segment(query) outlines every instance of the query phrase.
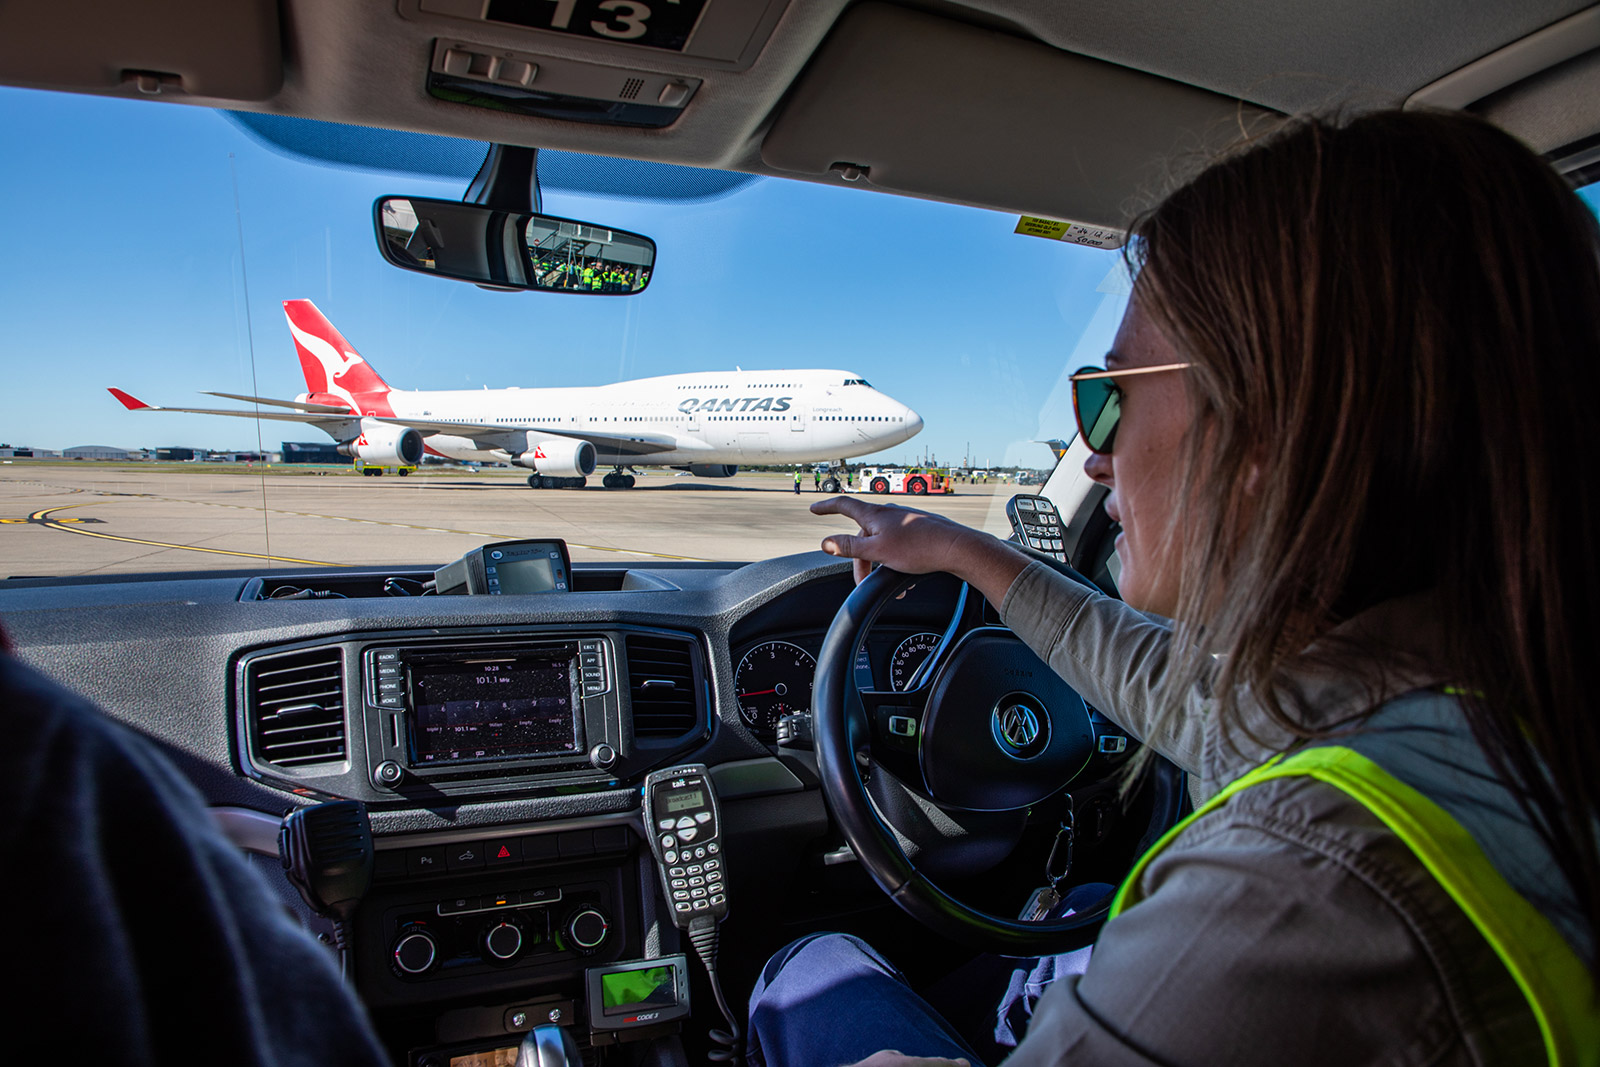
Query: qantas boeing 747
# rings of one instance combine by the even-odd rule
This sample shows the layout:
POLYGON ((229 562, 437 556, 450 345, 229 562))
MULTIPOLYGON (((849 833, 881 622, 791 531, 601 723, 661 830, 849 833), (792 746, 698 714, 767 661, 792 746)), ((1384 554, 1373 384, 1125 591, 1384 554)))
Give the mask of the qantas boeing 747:
POLYGON ((535 488, 581 487, 599 465, 615 468, 603 478, 606 488, 632 487, 628 467, 658 466, 684 469, 699 477, 732 477, 740 463, 807 463, 860 456, 906 441, 922 430, 923 421, 911 408, 875 390, 857 374, 838 370, 725 371, 667 375, 593 387, 428 391, 393 390, 308 299, 283 303, 308 390, 291 401, 208 391, 207 395, 264 405, 271 411, 150 406, 116 387, 109 390, 128 410, 181 412, 300 422, 318 427, 338 442, 341 453, 378 466, 416 466, 425 453, 457 461, 510 463, 530 469, 529 484, 535 488))

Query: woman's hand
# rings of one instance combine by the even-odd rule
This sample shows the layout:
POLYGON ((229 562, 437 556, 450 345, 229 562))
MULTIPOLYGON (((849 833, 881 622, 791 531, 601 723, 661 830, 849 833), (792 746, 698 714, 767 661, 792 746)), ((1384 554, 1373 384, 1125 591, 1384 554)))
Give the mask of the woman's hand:
POLYGON ((832 534, 822 540, 823 551, 853 559, 856 582, 864 579, 873 564, 881 563, 903 573, 918 574, 940 571, 950 573, 974 585, 991 603, 999 607, 1014 578, 1029 564, 1031 558, 997 539, 932 513, 891 505, 878 505, 839 495, 811 504, 811 512, 821 515, 840 514, 855 521, 862 531, 858 534, 832 534))
POLYGON ((951 1059, 939 1057, 927 1057, 907 1056, 895 1050, 883 1050, 849 1067, 970 1067, 969 1061, 964 1058, 951 1059))

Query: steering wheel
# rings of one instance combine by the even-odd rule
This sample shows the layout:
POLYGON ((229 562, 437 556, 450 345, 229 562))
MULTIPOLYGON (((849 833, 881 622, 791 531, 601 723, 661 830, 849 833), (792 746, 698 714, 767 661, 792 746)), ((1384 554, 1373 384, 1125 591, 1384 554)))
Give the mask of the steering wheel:
MULTIPOLYGON (((873 763, 914 763, 928 798, 946 807, 989 811, 1021 809, 1059 793, 1093 756, 1094 734, 1083 700, 1011 632, 998 627, 974 628, 943 652, 942 661, 910 691, 857 691, 854 681, 855 653, 877 616, 914 578, 879 566, 851 592, 832 623, 819 653, 812 704, 814 740, 824 795, 856 857, 891 900, 931 930, 978 950, 1008 956, 1034 956, 1065 952, 1092 943, 1108 915, 1110 898, 1088 911, 1062 919, 1036 922, 996 916, 962 903, 939 889, 907 856, 874 805, 860 771, 860 756, 873 763)), ((1153 761, 1154 802, 1150 824, 1139 846, 1141 852, 1179 818, 1184 797, 1182 772, 1162 758, 1153 761)))

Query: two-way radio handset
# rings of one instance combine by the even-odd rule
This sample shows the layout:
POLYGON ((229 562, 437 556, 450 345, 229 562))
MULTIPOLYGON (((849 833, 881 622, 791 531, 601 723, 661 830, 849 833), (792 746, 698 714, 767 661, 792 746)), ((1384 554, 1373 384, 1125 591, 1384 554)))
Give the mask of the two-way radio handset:
POLYGON ((646 777, 643 788, 643 816, 650 845, 662 875, 664 893, 676 926, 687 930, 695 920, 703 917, 719 921, 727 915, 728 908, 722 848, 722 819, 707 766, 693 763, 653 772, 646 777))

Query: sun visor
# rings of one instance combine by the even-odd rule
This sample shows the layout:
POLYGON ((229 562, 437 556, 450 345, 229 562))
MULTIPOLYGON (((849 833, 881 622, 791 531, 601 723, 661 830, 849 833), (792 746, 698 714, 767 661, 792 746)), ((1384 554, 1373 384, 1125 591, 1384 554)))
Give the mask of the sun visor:
POLYGON ((101 93, 123 91, 131 95, 166 95, 224 101, 264 101, 277 93, 283 82, 281 32, 276 0, 142 0, 132 3, 67 4, 24 0, 0 5, 0 81, 28 87, 101 93))
POLYGON ((866 182, 881 189, 1102 226, 1121 227, 1145 199, 1160 193, 1169 175, 1260 125, 1274 114, 1214 93, 998 32, 876 2, 850 8, 818 51, 779 110, 760 152, 765 163, 780 171, 866 182))

